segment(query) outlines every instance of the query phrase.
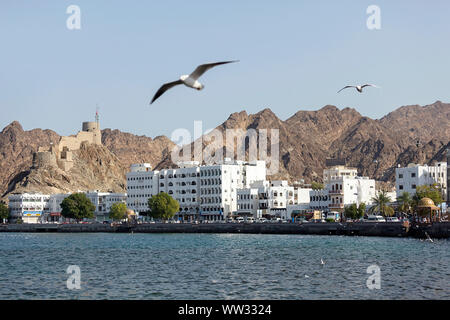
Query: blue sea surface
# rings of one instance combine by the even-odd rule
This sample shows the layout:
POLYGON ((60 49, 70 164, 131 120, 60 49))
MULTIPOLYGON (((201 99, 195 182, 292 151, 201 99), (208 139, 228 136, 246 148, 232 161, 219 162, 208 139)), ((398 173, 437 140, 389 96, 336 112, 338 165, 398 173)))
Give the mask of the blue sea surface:
POLYGON ((450 240, 425 241, 407 238, 352 237, 338 236, 225 234, 140 234, 76 233, 66 234, 0 233, 0 299, 248 299, 450 299, 450 240), (66 272, 69 265, 78 265, 81 271, 81 289, 69 290, 66 281, 71 275, 66 272), (371 274, 366 273, 369 265, 377 265, 380 269, 381 289, 369 289, 366 283, 371 274))

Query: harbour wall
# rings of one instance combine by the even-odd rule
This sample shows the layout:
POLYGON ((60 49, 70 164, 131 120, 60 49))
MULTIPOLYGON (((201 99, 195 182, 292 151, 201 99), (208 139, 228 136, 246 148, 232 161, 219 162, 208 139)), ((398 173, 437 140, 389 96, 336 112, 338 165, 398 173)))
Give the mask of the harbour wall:
POLYGON ((217 223, 195 224, 185 223, 181 224, 163 223, 129 225, 125 224, 112 226, 107 224, 16 224, 0 225, 0 232, 52 232, 65 233, 88 232, 119 233, 219 233, 266 234, 293 234, 318 235, 374 236, 385 237, 407 237, 426 238, 427 234, 432 238, 450 238, 450 222, 434 223, 430 225, 413 225, 409 227, 405 227, 400 223, 388 223, 306 223, 302 224, 286 223, 217 223))

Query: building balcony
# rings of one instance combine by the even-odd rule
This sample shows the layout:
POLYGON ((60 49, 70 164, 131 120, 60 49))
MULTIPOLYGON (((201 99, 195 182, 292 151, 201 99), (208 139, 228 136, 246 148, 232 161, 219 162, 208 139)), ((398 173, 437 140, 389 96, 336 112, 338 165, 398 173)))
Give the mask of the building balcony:
POLYGON ((329 190, 329 194, 338 195, 342 195, 344 194, 343 190, 329 190))

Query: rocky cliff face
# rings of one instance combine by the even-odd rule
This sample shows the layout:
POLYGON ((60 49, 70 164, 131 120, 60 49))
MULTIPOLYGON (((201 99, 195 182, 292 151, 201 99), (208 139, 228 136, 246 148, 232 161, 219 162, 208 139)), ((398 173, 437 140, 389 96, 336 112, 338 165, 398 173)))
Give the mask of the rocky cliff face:
POLYGON ((0 133, 0 198, 3 197, 11 181, 19 179, 25 175, 32 165, 33 153, 37 151, 39 146, 46 145, 52 143, 56 144, 59 140, 59 135, 51 130, 34 129, 29 131, 24 131, 19 122, 14 121, 3 129, 0 133))
MULTIPOLYGON (((396 165, 405 166, 410 163, 429 163, 444 160, 445 149, 449 142, 450 132, 450 105, 439 102, 424 107, 416 106, 410 106, 402 107, 378 120, 374 120, 363 116, 353 109, 347 108, 340 110, 334 106, 326 106, 317 111, 300 111, 284 121, 280 120, 269 108, 258 113, 248 115, 245 111, 234 113, 221 125, 216 128, 221 131, 228 129, 279 129, 280 155, 280 171, 274 178, 282 178, 292 180, 303 178, 308 181, 315 180, 321 181, 326 158, 340 158, 345 159, 348 165, 358 168, 359 174, 372 177, 382 181, 393 181, 396 165)), ((209 144, 204 142, 204 147, 209 144)))
POLYGON ((59 193, 73 192, 80 190, 95 190, 115 192, 125 192, 125 175, 128 169, 121 161, 104 146, 94 145, 83 143, 80 147, 80 149, 73 152, 74 166, 68 172, 64 171, 55 166, 40 167, 36 169, 32 168, 24 172, 16 178, 11 180, 8 187, 8 192, 24 192, 59 193))
MULTIPOLYGON (((395 168, 398 164, 404 166, 411 162, 420 163, 430 163, 444 160, 446 148, 450 147, 450 105, 439 101, 427 106, 410 106, 402 107, 377 120, 364 117, 355 110, 348 108, 340 110, 334 106, 326 106, 316 111, 300 111, 284 121, 280 119, 269 109, 250 115, 244 111, 231 114, 229 118, 216 129, 223 131, 229 129, 278 129, 280 145, 280 172, 272 178, 284 178, 292 180, 303 178, 307 181, 315 180, 321 181, 326 158, 344 158, 348 165, 357 167, 360 174, 369 176, 381 181, 392 181, 395 168)), ((85 145, 74 154, 75 166, 67 172, 54 168, 31 169, 32 155, 40 147, 59 142, 60 135, 50 130, 33 129, 25 132, 19 123, 14 121, 0 132, 0 197, 5 197, 8 193, 18 191, 64 192, 82 190, 125 191, 125 175, 131 163, 148 162, 155 168, 174 167, 169 155, 174 145, 166 136, 151 138, 109 129, 102 130, 102 146, 85 145)), ((203 147, 209 145, 204 140, 203 147)))
POLYGON ((153 139, 145 136, 138 136, 118 130, 104 129, 106 130, 102 130, 102 144, 118 157, 123 165, 128 168, 135 163, 149 163, 155 168, 161 161, 169 156, 172 149, 175 145, 170 139, 165 136, 158 136, 153 139))
POLYGON ((72 192, 80 190, 95 190, 121 192, 125 192, 125 175, 131 163, 146 162, 150 163, 154 166, 158 165, 168 153, 173 144, 167 137, 158 137, 154 139, 143 136, 137 136, 117 130, 104 129, 102 133, 104 146, 100 146, 85 144, 73 154, 74 167, 67 172, 55 167, 32 168, 33 153, 38 150, 39 146, 47 146, 51 143, 56 145, 61 137, 51 130, 36 129, 28 131, 24 131, 18 122, 14 121, 0 132, 0 198, 6 198, 10 192, 38 192, 49 193, 72 192))

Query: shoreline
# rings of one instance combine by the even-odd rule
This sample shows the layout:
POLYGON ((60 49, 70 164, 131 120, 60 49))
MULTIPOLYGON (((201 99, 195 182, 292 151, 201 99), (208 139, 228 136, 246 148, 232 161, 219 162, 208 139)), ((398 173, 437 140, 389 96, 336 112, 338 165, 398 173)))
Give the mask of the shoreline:
POLYGON ((176 224, 168 223, 130 224, 116 225, 112 226, 108 224, 12 224, 0 225, 0 232, 14 232, 47 233, 55 232, 62 233, 182 233, 211 233, 276 234, 333 235, 358 236, 400 237, 427 238, 426 233, 432 238, 450 238, 450 222, 442 222, 430 224, 413 225, 406 227, 399 223, 394 223, 386 222, 382 223, 370 222, 359 223, 355 222, 341 223, 274 223, 214 223, 198 224, 184 223, 176 224))

